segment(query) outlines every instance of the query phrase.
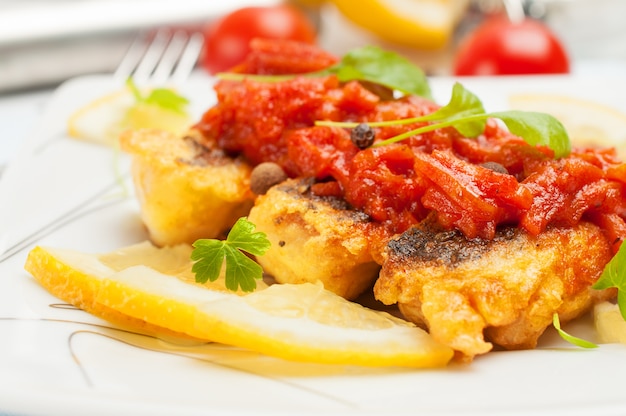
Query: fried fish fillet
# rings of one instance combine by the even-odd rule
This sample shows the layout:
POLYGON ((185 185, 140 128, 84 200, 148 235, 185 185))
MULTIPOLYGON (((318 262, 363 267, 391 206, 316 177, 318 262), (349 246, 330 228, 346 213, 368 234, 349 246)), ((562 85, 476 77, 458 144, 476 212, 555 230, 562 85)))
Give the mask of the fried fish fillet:
POLYGON ((459 231, 444 231, 426 221, 389 242, 380 276, 374 287, 375 297, 386 304, 397 304, 407 319, 426 327, 434 338, 460 352, 459 358, 469 360, 492 349, 493 343, 508 349, 526 349, 535 347, 540 336, 551 323, 554 312, 558 313, 563 322, 584 314, 595 302, 611 297, 611 292, 591 290, 591 285, 597 280, 612 255, 609 243, 599 228, 589 222, 582 222, 573 227, 564 228, 552 227, 535 237, 516 227, 506 227, 499 230, 494 240, 466 239, 459 231))
POLYGON ((310 180, 291 179, 273 187, 264 195, 260 195, 247 218, 256 225, 256 230, 266 233, 271 243, 270 249, 257 259, 260 265, 280 283, 322 282, 326 288, 347 299, 353 299, 372 286, 378 274, 380 267, 372 258, 370 245, 369 228, 373 225, 365 214, 347 208, 346 203, 341 199, 313 196, 309 190, 310 180))
POLYGON ((192 129, 184 138, 164 131, 150 129, 126 131, 120 138, 120 145, 122 150, 132 155, 132 174, 138 201, 141 209, 141 217, 153 242, 160 246, 173 245, 181 243, 191 244, 198 238, 217 238, 230 228, 238 218, 247 214, 253 203, 253 195, 248 187, 252 167, 240 160, 231 158, 218 149, 212 149, 200 144, 199 133, 192 129))

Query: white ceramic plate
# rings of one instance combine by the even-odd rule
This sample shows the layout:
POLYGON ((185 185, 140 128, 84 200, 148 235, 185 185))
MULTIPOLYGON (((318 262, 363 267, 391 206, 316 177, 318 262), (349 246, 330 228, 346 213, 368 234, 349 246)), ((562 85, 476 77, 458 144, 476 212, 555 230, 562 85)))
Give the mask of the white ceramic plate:
MULTIPOLYGON (((44 290, 22 269, 28 251, 37 244, 99 252, 107 251, 146 239, 128 178, 128 161, 125 156, 103 147, 70 139, 64 131, 68 115, 82 104, 114 88, 107 77, 86 77, 67 82, 55 93, 40 124, 16 161, 8 168, 0 185, 0 415, 231 415, 390 415, 418 414, 423 415, 614 415, 626 413, 626 398, 620 378, 626 371, 626 346, 605 344, 594 350, 583 350, 565 343, 551 330, 546 332, 537 351, 492 352, 468 365, 455 364, 440 370, 375 369, 291 363, 221 346, 178 346, 122 331, 81 311, 67 307, 44 290)), ((562 78, 467 79, 462 82, 481 97, 489 111, 506 109, 506 96, 513 92, 556 92, 589 98, 620 107, 625 90, 617 80, 562 78)), ((191 98, 197 118, 213 99, 210 81, 200 76, 190 82, 182 92, 191 98)), ((594 334, 588 318, 566 326, 568 332, 593 340, 594 334)), ((432 84, 438 101, 446 103, 453 79, 435 79, 432 84)))

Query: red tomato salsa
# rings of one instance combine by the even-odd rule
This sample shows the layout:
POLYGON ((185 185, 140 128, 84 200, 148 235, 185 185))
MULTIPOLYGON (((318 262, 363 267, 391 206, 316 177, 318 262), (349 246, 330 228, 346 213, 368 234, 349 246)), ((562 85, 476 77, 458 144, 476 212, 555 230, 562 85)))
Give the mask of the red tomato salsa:
MULTIPOLYGON (((318 183, 312 187, 315 193, 342 197, 355 208, 361 210, 391 233, 401 233, 433 212, 444 227, 460 229, 468 238, 492 238, 498 224, 517 224, 535 236, 549 225, 572 225, 584 219, 599 224, 616 249, 626 236, 626 168, 618 159, 614 150, 575 149, 567 158, 555 159, 549 148, 531 146, 522 139, 510 133, 493 119, 489 121, 483 134, 476 138, 466 138, 450 127, 411 137, 395 144, 361 150, 351 141, 349 129, 315 126, 315 120, 366 122, 404 119, 434 112, 439 106, 423 97, 407 96, 397 99, 384 99, 356 81, 341 84, 335 76, 313 77, 297 76, 280 82, 262 82, 249 79, 219 81, 216 85, 218 103, 204 114, 197 126, 205 138, 233 154, 242 154, 253 165, 266 161, 278 163, 290 177, 315 177, 318 183)), ((253 73, 276 73, 271 66, 273 62, 280 62, 282 73, 301 72, 303 61, 288 57, 262 56, 252 54, 253 73), (291 69, 287 63, 291 60, 296 63, 291 69)), ((375 127, 375 140, 379 141, 416 128, 417 124, 375 127)), ((323 57, 317 61, 311 59, 305 72, 318 69, 334 61, 320 52, 306 53, 323 57)), ((274 48, 289 55, 289 48, 274 48)), ((238 70, 247 73, 245 62, 238 70)))

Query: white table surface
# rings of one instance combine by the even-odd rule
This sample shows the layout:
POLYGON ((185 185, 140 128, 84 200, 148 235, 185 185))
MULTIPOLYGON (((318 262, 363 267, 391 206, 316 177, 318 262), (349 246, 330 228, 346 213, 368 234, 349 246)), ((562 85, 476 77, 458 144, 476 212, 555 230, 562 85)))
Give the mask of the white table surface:
POLYGON ((53 90, 45 90, 7 95, 0 95, 0 169, 8 163, 18 152, 20 145, 37 123, 42 114, 46 102, 51 95, 53 90))

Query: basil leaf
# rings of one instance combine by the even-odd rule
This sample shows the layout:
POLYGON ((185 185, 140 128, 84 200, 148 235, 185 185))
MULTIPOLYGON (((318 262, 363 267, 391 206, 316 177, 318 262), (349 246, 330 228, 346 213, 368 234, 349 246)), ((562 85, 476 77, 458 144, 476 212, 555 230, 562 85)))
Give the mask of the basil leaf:
POLYGON ((600 277, 592 287, 593 289, 602 290, 614 287, 618 289, 617 301, 621 315, 626 321, 626 270, 624 266, 626 263, 626 244, 622 243, 618 251, 605 267, 600 277))
POLYGON ((468 90, 461 84, 457 82, 453 85, 452 94, 450 100, 447 104, 436 111, 427 115, 420 117, 421 120, 428 121, 433 121, 452 120, 466 117, 471 115, 480 114, 484 114, 485 112, 482 102, 477 96, 468 90))
POLYGON ((425 116, 420 117, 420 121, 459 121, 454 124, 455 129, 464 136, 469 137, 476 137, 484 131, 486 122, 486 118, 470 118, 470 116, 485 114, 485 110, 481 101, 477 96, 469 91, 461 84, 458 82, 454 84, 451 98, 448 104, 434 112, 425 116))
POLYGON ((512 133, 521 137, 528 143, 532 145, 544 145, 553 150, 556 158, 567 156, 570 151, 570 143, 568 133, 562 124, 555 118, 548 114, 544 113, 521 111, 506 111, 502 112, 489 113, 490 116, 502 120, 507 126, 512 133))
POLYGON ((432 98, 430 86, 422 69, 412 63, 405 58, 393 52, 384 50, 375 46, 366 46, 349 51, 340 62, 323 71, 316 73, 317 75, 336 74, 339 80, 343 82, 354 80, 370 81, 407 94, 412 94, 432 98))
POLYGON ((262 82, 281 82, 299 76, 314 77, 327 76, 332 74, 336 75, 341 82, 346 82, 355 80, 373 82, 408 95, 412 94, 432 99, 432 94, 428 80, 422 69, 397 53, 384 50, 376 46, 366 46, 354 49, 345 54, 337 64, 323 70, 297 75, 259 75, 227 73, 216 74, 219 79, 236 80, 250 79, 262 82))

